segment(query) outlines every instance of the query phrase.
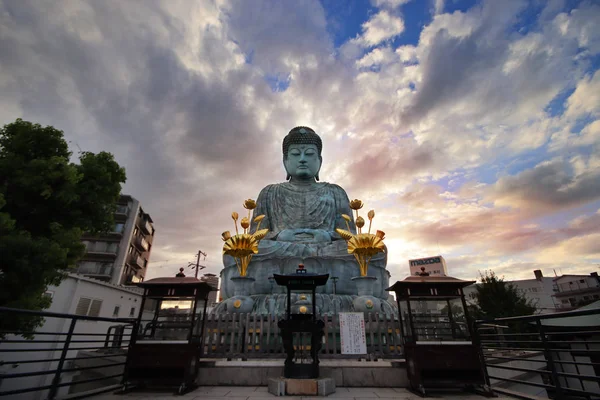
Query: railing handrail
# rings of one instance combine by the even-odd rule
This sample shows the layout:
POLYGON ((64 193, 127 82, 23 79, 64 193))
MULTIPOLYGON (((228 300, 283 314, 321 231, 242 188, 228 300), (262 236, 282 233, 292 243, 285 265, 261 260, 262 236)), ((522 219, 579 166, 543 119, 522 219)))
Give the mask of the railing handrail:
POLYGON ((60 313, 52 312, 21 309, 6 307, 0 307, 0 312, 10 312, 15 313, 32 315, 46 317, 67 318, 72 319, 87 320, 96 321, 113 322, 117 322, 133 324, 136 322, 136 318, 119 318, 97 317, 87 316, 72 314, 60 313))
POLYGON ((571 311, 559 312, 548 314, 540 314, 525 316, 502 317, 498 318, 476 320, 476 324, 483 324, 496 322, 513 321, 517 321, 522 322, 542 320, 569 317, 583 316, 596 314, 600 313, 600 309, 590 309, 586 310, 577 310, 571 311))

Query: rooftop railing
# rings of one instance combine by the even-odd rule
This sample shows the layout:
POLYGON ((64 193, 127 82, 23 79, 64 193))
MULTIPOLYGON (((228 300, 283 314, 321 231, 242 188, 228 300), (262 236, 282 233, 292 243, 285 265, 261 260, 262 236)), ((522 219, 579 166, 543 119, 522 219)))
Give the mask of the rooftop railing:
POLYGON ((112 390, 120 386, 135 319, 94 317, 0 307, 0 372, 0 398, 21 399, 32 398, 33 393, 39 392, 38 397, 51 400, 74 395, 81 397, 112 390), (43 327, 31 331, 15 328, 19 322, 18 326, 26 326, 27 322, 43 317, 43 327))
POLYGON ((503 318, 475 322, 475 332, 482 349, 482 357, 488 373, 492 389, 497 392, 521 398, 584 399, 600 399, 600 309, 576 311, 519 317, 503 318))

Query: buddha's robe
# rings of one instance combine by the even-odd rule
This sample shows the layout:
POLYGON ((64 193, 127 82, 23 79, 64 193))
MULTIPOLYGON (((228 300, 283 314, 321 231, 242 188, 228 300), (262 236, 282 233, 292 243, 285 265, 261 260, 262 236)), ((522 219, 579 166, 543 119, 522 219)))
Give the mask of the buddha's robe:
MULTIPOLYGON (((255 279, 254 293, 263 293, 280 292, 268 279, 274 273, 294 273, 298 263, 304 263, 309 272, 328 273, 339 278, 337 293, 354 294, 356 289, 350 278, 359 275, 359 266, 353 255, 348 253, 347 243, 335 232, 335 228, 348 229, 342 213, 353 217, 346 192, 338 185, 327 183, 317 183, 310 185, 298 185, 286 182, 269 185, 262 190, 257 200, 257 207, 254 211, 253 218, 259 215, 265 215, 259 229, 269 228, 269 234, 259 242, 259 253, 254 255, 248 269, 248 276, 255 279), (323 241, 283 241, 280 234, 288 229, 302 232, 303 228, 327 233, 331 237, 323 241)), ((389 274, 385 268, 388 256, 384 253, 379 253, 370 260, 369 275, 377 277, 381 287, 377 291, 377 296, 388 297, 384 290, 389 274)), ((230 295, 231 289, 227 283, 230 276, 237 276, 234 260, 225 254, 223 261, 226 268, 222 275, 223 283, 222 290, 226 298, 230 295)), ((332 281, 327 287, 318 289, 329 293, 333 292, 332 281)), ((352 219, 350 223, 350 231, 357 233, 352 219)), ((256 231, 257 225, 252 223, 251 232, 256 231)))

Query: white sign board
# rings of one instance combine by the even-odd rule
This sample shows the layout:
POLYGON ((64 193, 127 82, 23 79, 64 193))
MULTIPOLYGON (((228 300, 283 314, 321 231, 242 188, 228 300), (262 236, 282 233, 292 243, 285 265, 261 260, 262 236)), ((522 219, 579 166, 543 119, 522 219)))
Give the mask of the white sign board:
POLYGON ((367 354, 365 329, 364 314, 360 312, 341 312, 339 314, 341 345, 341 354, 367 354))

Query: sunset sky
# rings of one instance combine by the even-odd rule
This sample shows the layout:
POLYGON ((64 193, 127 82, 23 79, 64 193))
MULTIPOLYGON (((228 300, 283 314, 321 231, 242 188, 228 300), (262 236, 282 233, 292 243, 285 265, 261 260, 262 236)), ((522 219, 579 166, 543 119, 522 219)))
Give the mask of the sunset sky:
POLYGON ((231 211, 243 212, 242 200, 256 197, 263 186, 285 180, 281 149, 282 139, 293 126, 308 125, 322 135, 324 150, 320 180, 340 184, 351 198, 361 198, 376 214, 373 227, 386 232, 392 282, 408 275, 408 259, 443 254, 452 276, 475 279, 480 271, 491 269, 509 279, 533 278, 533 269, 542 269, 545 275, 594 272, 600 267, 600 4, 596 1, 473 1, 467 0, 277 1, 242 0, 236 1, 79 1, 0 0, 0 125, 21 118, 62 129, 73 151, 111 151, 128 172, 124 192, 138 198, 155 223, 156 235, 147 278, 175 274, 199 249, 207 253, 205 272, 220 273, 223 230, 233 230, 231 211))

